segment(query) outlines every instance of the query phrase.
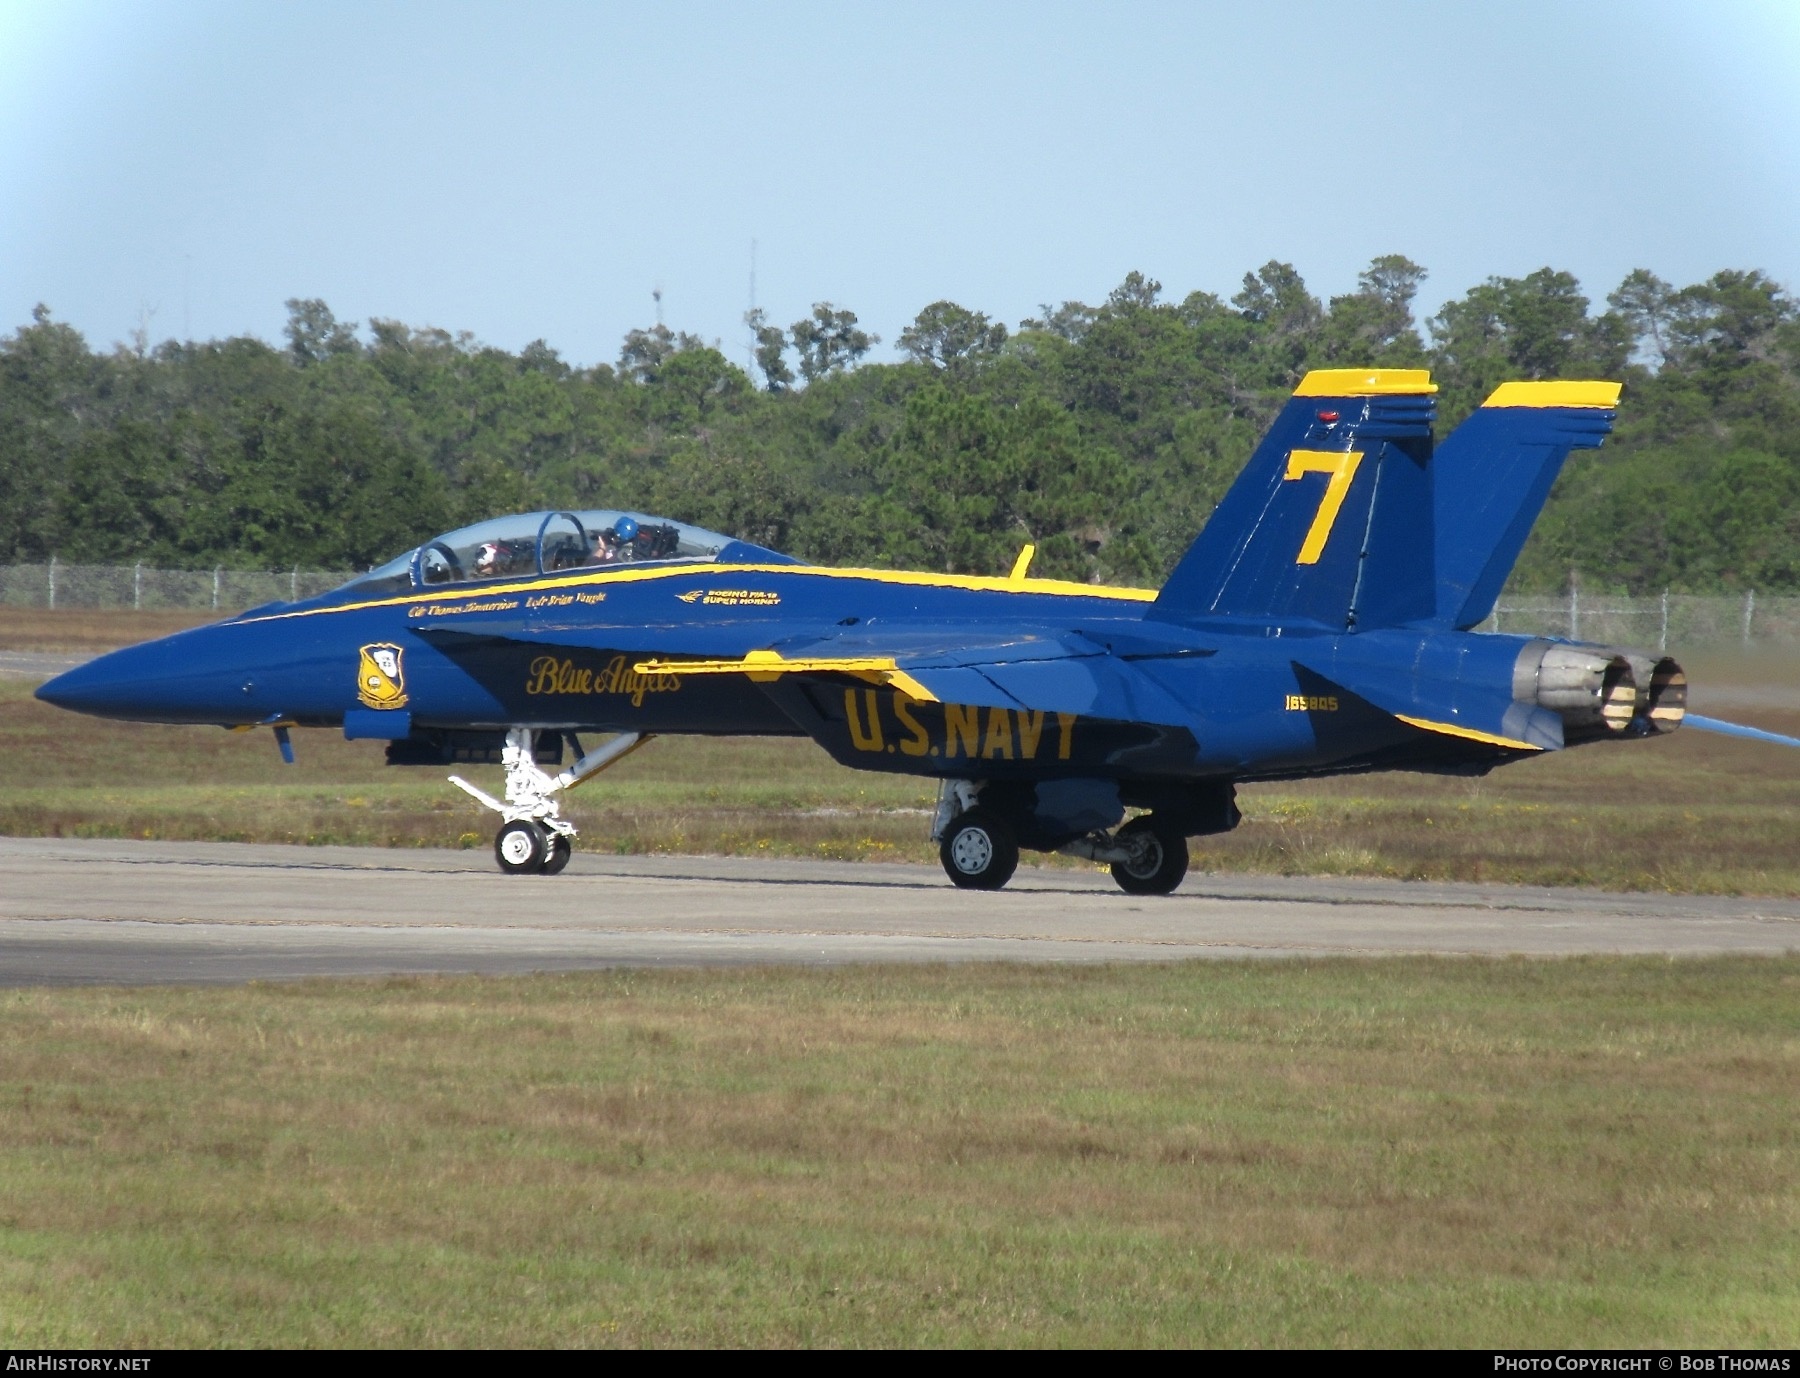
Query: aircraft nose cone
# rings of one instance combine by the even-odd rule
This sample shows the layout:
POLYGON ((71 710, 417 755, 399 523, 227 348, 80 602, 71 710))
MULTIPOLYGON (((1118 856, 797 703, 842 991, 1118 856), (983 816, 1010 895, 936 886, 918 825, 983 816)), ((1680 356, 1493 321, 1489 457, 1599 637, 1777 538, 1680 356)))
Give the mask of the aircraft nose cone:
POLYGON ((131 650, 104 655, 64 672, 38 687, 34 697, 61 708, 100 716, 116 716, 130 702, 132 685, 142 677, 133 672, 131 650))
POLYGON ((245 676, 207 653, 209 644, 194 631, 105 654, 49 680, 36 690, 36 698, 62 708, 94 716, 153 722, 229 722, 257 716, 241 688, 245 676))

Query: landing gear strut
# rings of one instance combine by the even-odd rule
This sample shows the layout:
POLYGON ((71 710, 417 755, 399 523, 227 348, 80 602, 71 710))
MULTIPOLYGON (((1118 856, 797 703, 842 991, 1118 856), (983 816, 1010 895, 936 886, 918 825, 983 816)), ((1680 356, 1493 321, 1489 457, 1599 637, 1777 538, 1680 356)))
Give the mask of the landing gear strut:
POLYGON ((503 818, 495 840, 495 855, 501 870, 508 874, 558 874, 568 865, 577 829, 561 816, 559 795, 613 764, 652 738, 647 734, 625 733, 579 759, 568 769, 553 777, 536 766, 531 729, 515 728, 508 732, 502 758, 506 772, 505 803, 457 775, 450 776, 449 781, 503 818))

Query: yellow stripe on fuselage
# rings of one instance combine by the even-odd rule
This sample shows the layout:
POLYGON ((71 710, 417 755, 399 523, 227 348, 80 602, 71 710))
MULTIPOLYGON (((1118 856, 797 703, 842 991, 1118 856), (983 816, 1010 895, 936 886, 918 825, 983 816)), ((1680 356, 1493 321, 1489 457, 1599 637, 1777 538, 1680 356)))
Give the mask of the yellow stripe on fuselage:
POLYGON ((1423 730, 1516 750, 1539 751, 1545 749, 1537 745, 1460 726, 1396 714, 1399 721, 1423 730))
POLYGON ((695 575, 735 578, 749 573, 843 579, 859 579, 892 585, 959 589, 977 591, 1150 602, 1158 596, 1155 590, 1087 585, 1064 580, 1028 579, 1016 582, 1007 577, 945 575, 917 572, 775 564, 699 563, 599 569, 559 578, 540 577, 518 582, 462 582, 380 599, 240 619, 241 623, 280 620, 371 609, 542 592, 546 590, 631 583, 695 575))
POLYGON ((1552 380, 1548 381, 1514 381, 1501 384, 1483 403, 1483 407, 1506 408, 1538 408, 1563 407, 1611 409, 1616 407, 1623 384, 1608 381, 1552 380))

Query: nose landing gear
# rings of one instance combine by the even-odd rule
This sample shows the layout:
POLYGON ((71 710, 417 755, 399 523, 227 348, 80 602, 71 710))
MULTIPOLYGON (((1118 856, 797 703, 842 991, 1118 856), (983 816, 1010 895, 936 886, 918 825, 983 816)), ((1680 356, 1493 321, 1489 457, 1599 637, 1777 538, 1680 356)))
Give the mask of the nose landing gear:
POLYGON ((554 778, 538 768, 533 756, 531 729, 515 728, 508 732, 502 758, 506 772, 505 803, 457 775, 450 776, 449 781, 504 819, 495 839, 495 853, 500 869, 507 874, 557 874, 568 866, 577 829, 561 816, 559 795, 612 765, 651 739, 651 734, 625 733, 578 760, 554 778))

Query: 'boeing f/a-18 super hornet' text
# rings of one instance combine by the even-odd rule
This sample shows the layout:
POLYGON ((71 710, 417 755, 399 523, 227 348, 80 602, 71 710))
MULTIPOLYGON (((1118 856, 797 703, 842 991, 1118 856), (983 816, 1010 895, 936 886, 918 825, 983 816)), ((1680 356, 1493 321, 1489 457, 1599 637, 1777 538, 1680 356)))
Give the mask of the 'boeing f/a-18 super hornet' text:
POLYGON ((1684 723, 1796 742, 1687 714, 1685 674, 1671 658, 1628 649, 1474 630, 1485 620, 1568 453, 1603 442, 1621 387, 1588 381, 1510 382, 1434 447, 1432 385, 1425 370, 1323 370, 1307 374, 1208 523, 1159 592, 1031 578, 1031 546, 1001 578, 824 567, 679 523, 618 511, 558 511, 503 518, 437 538, 315 600, 275 605, 99 658, 42 686, 38 696, 76 711, 141 721, 270 726, 291 761, 290 726, 340 727, 348 737, 384 739, 393 765, 504 764, 503 800, 452 774, 451 781, 500 816, 496 857, 508 873, 557 873, 567 864, 575 829, 561 809, 564 793, 659 734, 806 735, 848 767, 930 776, 940 784, 933 834, 951 881, 978 890, 1004 886, 1023 848, 1066 851, 1106 863, 1128 893, 1167 894, 1184 877, 1190 839, 1236 826, 1236 783, 1390 769, 1469 774, 1567 747, 1669 733, 1684 723), (617 734, 589 750, 580 734, 617 734))

